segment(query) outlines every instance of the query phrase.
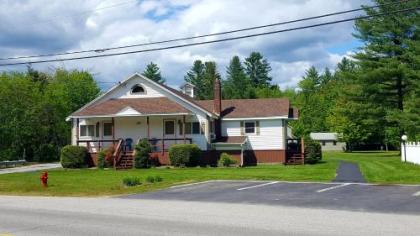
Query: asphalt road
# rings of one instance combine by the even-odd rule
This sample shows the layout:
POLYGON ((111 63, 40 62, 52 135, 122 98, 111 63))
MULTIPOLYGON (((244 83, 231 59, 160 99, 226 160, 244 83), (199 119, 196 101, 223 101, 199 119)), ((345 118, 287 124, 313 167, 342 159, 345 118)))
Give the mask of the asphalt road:
POLYGON ((61 164, 59 163, 45 163, 43 164, 37 164, 24 166, 9 168, 0 169, 0 174, 21 173, 24 172, 31 172, 43 170, 53 169, 58 168, 62 168, 61 164))
POLYGON ((368 212, 375 212, 405 214, 415 214, 420 215, 420 185, 375 185, 360 183, 304 183, 288 182, 266 181, 209 181, 190 185, 177 186, 161 191, 123 196, 123 198, 134 199, 149 199, 166 200, 189 201, 231 203, 254 204, 260 204, 278 206, 290 206, 310 208, 317 208, 337 210, 344 210, 368 212))
POLYGON ((235 204, 227 203, 162 200, 99 198, 64 198, 42 197, 12 197, 0 196, 0 235, 99 235, 103 236, 108 235, 417 235, 420 230, 420 216, 416 215, 374 213, 349 211, 288 207, 280 205, 250 204, 235 204))

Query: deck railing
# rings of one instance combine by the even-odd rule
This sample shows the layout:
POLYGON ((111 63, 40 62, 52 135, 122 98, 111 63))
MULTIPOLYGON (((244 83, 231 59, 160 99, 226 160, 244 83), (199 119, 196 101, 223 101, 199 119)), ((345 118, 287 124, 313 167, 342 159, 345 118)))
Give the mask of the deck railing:
POLYGON ((190 144, 192 143, 192 139, 190 138, 162 138, 164 139, 150 138, 152 139, 148 139, 150 144, 152 147, 152 151, 155 152, 163 152, 168 151, 170 146, 176 144, 190 144))
MULTIPOLYGON (((178 144, 191 144, 192 142, 192 138, 150 138, 148 140, 152 147, 152 151, 155 152, 163 152, 168 151, 168 150, 171 145, 178 144)), ((97 140, 79 140, 77 141, 77 145, 82 144, 80 143, 85 143, 87 148, 90 153, 95 153, 100 151, 110 146, 114 146, 116 151, 117 150, 117 146, 122 139, 112 140, 105 140, 99 139, 97 140), (111 145, 104 145, 107 143, 111 143, 111 145)), ((121 150, 124 150, 124 144, 121 144, 121 150)))

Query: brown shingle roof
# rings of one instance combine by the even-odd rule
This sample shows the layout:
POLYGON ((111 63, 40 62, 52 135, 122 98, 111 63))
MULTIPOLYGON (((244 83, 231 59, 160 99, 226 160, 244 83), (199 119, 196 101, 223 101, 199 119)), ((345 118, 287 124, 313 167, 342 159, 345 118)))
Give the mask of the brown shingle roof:
MULTIPOLYGON (((285 98, 270 98, 266 99, 242 99, 226 100, 222 100, 222 117, 227 118, 241 118, 260 117, 283 116, 289 116, 289 106, 290 108, 289 100, 285 98)), ((213 109, 213 100, 204 100, 200 101, 195 101, 200 105, 210 111, 213 109)))
POLYGON ((84 116, 107 115, 111 115, 117 113, 128 106, 143 114, 154 114, 177 113, 186 113, 191 112, 179 104, 170 100, 170 99, 162 97, 163 98, 143 98, 121 99, 111 99, 100 103, 94 104, 85 108, 80 111, 73 114, 75 116, 84 116))
POLYGON ((164 84, 159 84, 163 87, 169 90, 177 95, 177 96, 181 97, 186 100, 203 109, 208 111, 209 113, 214 114, 212 106, 210 109, 208 109, 200 104, 199 101, 198 101, 187 95, 183 93, 182 92, 168 86, 164 84))

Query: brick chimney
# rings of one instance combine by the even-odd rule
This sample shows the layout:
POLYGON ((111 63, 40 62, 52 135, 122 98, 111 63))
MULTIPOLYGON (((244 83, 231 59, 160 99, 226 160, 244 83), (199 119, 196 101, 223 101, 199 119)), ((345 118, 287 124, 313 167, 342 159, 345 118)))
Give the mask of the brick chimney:
POLYGON ((219 115, 219 119, 216 119, 215 122, 215 133, 216 139, 219 139, 221 136, 221 119, 220 115, 221 115, 222 108, 221 99, 222 101, 221 92, 221 83, 220 79, 216 77, 214 83, 214 91, 213 108, 213 112, 219 115))
POLYGON ((219 115, 220 115, 221 111, 221 82, 219 78, 216 78, 214 82, 214 95, 213 104, 213 112, 219 115))

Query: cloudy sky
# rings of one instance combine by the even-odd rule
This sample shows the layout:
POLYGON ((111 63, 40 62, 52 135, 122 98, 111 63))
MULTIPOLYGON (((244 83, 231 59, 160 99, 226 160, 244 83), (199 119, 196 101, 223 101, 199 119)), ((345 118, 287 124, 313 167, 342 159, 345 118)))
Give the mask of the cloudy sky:
MULTIPOLYGON (((356 8, 363 4, 368 5, 370 0, 241 0, 174 0, 168 1, 114 0, 1 0, 0 5, 0 58, 101 48, 156 41, 218 32, 267 24, 356 8)), ((307 68, 313 65, 320 69, 327 67, 332 68, 343 56, 348 55, 359 47, 360 43, 352 37, 353 23, 349 22, 335 25, 208 45, 112 57, 72 61, 67 61, 32 65, 36 69, 47 71, 59 67, 88 70, 93 73, 103 89, 110 87, 113 83, 101 83, 121 81, 136 71, 141 72, 150 61, 157 63, 170 86, 176 86, 182 83, 184 75, 196 59, 216 61, 223 77, 227 64, 233 55, 239 55, 243 59, 253 51, 259 51, 268 59, 273 69, 271 73, 274 83, 279 84, 282 88, 295 86, 307 68)), ((362 13, 355 13, 308 22, 291 24, 253 31, 255 33, 282 29, 355 16, 362 13)), ((19 70, 25 69, 25 65, 0 67, 0 71, 19 70)), ((222 38, 227 36, 218 36, 177 43, 197 42, 222 38)), ((137 50, 169 45, 170 44, 128 49, 124 50, 137 50)), ((230 36, 238 36, 249 33, 242 32, 230 36)))

